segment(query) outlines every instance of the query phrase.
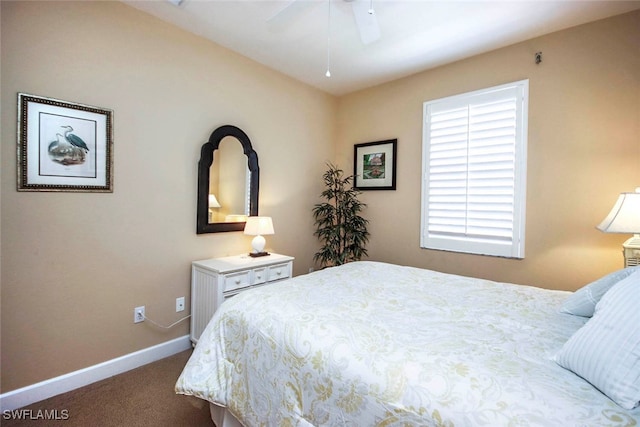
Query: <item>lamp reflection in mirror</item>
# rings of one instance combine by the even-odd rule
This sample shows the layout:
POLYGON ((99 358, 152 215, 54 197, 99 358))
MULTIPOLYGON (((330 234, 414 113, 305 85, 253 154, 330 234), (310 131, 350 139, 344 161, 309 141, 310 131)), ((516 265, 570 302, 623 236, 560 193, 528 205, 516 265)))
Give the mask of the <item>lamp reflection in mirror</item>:
POLYGON ((214 209, 216 208, 220 208, 221 206, 217 200, 215 195, 213 194, 209 194, 208 198, 209 218, 209 222, 215 222, 215 213, 214 209))
POLYGON ((624 233, 633 234, 635 235, 623 243, 623 253, 626 267, 640 265, 640 187, 633 193, 621 193, 611 211, 607 216, 597 227, 601 231, 609 233, 624 233))
POLYGON ((274 235, 274 230, 271 217, 261 216, 248 216, 244 230, 244 234, 255 236, 252 241, 252 252, 248 255, 255 257, 270 255, 264 251, 266 241, 263 235, 274 235))

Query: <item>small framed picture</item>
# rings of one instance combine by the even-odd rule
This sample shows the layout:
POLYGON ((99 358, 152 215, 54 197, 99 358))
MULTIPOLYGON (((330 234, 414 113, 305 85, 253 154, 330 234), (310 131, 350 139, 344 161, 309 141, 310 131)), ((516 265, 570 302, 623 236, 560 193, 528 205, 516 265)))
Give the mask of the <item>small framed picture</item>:
POLYGON ((18 93, 18 191, 109 192, 113 192, 113 142, 112 138, 113 114, 111 110, 27 94, 18 93))
POLYGON ((388 140, 358 144, 354 145, 354 174, 355 176, 354 187, 360 190, 396 190, 396 163, 397 139, 388 140))

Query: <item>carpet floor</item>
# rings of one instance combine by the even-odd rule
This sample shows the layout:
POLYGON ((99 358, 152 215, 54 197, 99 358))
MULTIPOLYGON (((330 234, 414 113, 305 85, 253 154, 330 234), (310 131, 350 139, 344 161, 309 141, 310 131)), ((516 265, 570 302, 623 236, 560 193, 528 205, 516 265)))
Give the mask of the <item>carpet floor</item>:
POLYGON ((178 354, 66 393, 36 403, 20 409, 28 409, 29 420, 5 419, 5 413, 0 418, 0 425, 7 427, 37 426, 94 427, 144 427, 149 426, 166 427, 213 427, 207 402, 193 397, 174 394, 175 382, 191 354, 191 349, 178 354), (68 418, 55 420, 37 419, 38 411, 56 412, 59 418, 68 418))

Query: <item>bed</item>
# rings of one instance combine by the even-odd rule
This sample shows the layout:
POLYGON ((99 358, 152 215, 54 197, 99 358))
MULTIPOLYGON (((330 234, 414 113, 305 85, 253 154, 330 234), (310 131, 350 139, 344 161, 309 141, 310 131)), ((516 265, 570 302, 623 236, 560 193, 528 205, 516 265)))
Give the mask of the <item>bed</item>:
MULTIPOLYGON (((558 355, 591 318, 561 311, 572 293, 490 281, 377 262, 363 261, 326 269, 261 288, 246 291, 223 303, 207 326, 177 382, 176 393, 196 396, 210 402, 216 425, 275 426, 634 426, 640 424, 640 407, 626 409, 558 361, 558 355)), ((640 386, 640 378, 631 378, 631 387, 640 386)))

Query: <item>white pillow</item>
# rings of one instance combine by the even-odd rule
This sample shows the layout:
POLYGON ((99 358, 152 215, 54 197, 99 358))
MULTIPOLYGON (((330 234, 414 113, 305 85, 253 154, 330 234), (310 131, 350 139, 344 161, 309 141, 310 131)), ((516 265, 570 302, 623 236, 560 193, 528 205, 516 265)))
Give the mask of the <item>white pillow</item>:
POLYGON ((632 409, 640 404, 640 268, 616 284, 605 294, 597 305, 593 317, 568 340, 554 359, 561 366, 572 371, 588 381, 624 409, 632 409))
POLYGON ((640 269, 640 267, 628 267, 609 274, 579 289, 566 299, 561 307, 560 311, 566 313, 585 317, 589 317, 593 316, 595 307, 605 293, 614 285, 634 272, 640 269))

